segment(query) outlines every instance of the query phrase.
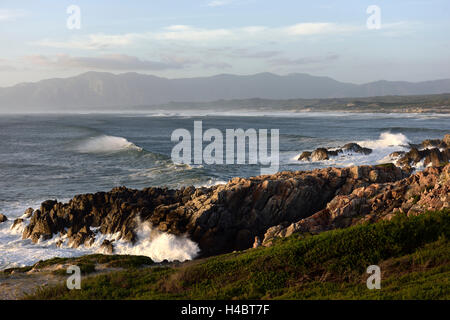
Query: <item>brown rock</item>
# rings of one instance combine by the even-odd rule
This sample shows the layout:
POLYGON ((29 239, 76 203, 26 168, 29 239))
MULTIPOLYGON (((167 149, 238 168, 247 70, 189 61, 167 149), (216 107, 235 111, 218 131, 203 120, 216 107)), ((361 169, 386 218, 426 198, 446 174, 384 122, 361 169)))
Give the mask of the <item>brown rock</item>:
POLYGON ((5 215, 1 214, 0 215, 0 223, 6 222, 8 219, 5 215))
POLYGON ((311 158, 313 161, 317 161, 328 160, 329 158, 327 149, 323 148, 317 148, 316 150, 312 152, 311 157, 311 158))
POLYGON ((302 160, 309 161, 312 153, 308 151, 306 151, 302 152, 302 153, 297 160, 300 160, 298 161, 302 160))

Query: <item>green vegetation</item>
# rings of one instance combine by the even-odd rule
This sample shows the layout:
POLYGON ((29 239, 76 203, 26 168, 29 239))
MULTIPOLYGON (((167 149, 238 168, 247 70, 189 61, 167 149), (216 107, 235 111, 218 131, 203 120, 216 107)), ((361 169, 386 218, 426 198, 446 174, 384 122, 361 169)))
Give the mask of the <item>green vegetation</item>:
POLYGON ((326 232, 313 236, 296 235, 276 241, 272 247, 253 249, 190 262, 177 267, 166 267, 134 268, 85 278, 82 282, 82 290, 68 290, 62 285, 41 290, 29 299, 446 299, 450 298, 450 248, 449 244, 450 228, 450 210, 426 213, 410 218, 399 214, 392 220, 326 232), (382 271, 382 290, 368 290, 366 286, 366 267, 374 264, 379 265, 382 271))

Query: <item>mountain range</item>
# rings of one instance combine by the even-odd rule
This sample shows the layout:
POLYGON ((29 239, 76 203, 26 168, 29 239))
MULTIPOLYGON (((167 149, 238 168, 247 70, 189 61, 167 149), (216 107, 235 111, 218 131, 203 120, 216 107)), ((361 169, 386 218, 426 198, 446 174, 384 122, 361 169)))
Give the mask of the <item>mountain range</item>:
POLYGON ((135 106, 148 106, 176 102, 205 102, 219 100, 246 99, 256 98, 267 99, 318 99, 352 97, 365 97, 395 95, 416 95, 450 93, 450 79, 419 82, 393 81, 379 81, 362 84, 356 84, 341 82, 328 77, 322 77, 296 73, 282 76, 270 73, 262 73, 251 75, 238 75, 224 74, 208 77, 171 79, 135 73, 116 74, 101 72, 88 72, 74 77, 49 79, 33 83, 23 83, 10 87, 0 88, 0 111, 4 112, 13 111, 47 111, 102 110, 124 108, 135 106))

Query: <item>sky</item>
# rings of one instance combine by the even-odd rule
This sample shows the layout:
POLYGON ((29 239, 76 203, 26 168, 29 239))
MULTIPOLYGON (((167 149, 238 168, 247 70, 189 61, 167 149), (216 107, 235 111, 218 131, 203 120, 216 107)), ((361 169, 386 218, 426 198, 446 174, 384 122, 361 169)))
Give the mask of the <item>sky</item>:
POLYGON ((270 72, 282 75, 293 73, 305 73, 321 76, 328 76, 343 82, 362 83, 380 80, 420 81, 450 78, 450 0, 386 0, 307 1, 297 0, 152 0, 147 1, 85 0, 0 0, 0 88, 24 82, 32 82, 50 78, 74 76, 87 71, 96 71, 117 73, 136 72, 171 78, 201 77, 219 74, 250 74, 270 72))

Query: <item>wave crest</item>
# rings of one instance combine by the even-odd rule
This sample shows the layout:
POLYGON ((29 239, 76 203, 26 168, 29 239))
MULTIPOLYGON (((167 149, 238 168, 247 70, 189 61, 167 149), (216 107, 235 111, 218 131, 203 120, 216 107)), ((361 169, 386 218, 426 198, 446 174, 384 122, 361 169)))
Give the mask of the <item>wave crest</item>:
POLYGON ((396 147, 407 147, 410 141, 404 134, 400 133, 395 134, 390 132, 382 132, 378 140, 371 140, 358 142, 361 146, 370 148, 374 149, 378 149, 396 147))
POLYGON ((140 151, 144 150, 142 148, 137 146, 133 143, 122 137, 104 135, 101 136, 93 137, 85 140, 78 144, 75 149, 77 152, 84 153, 112 153, 124 151, 129 150, 140 151))

